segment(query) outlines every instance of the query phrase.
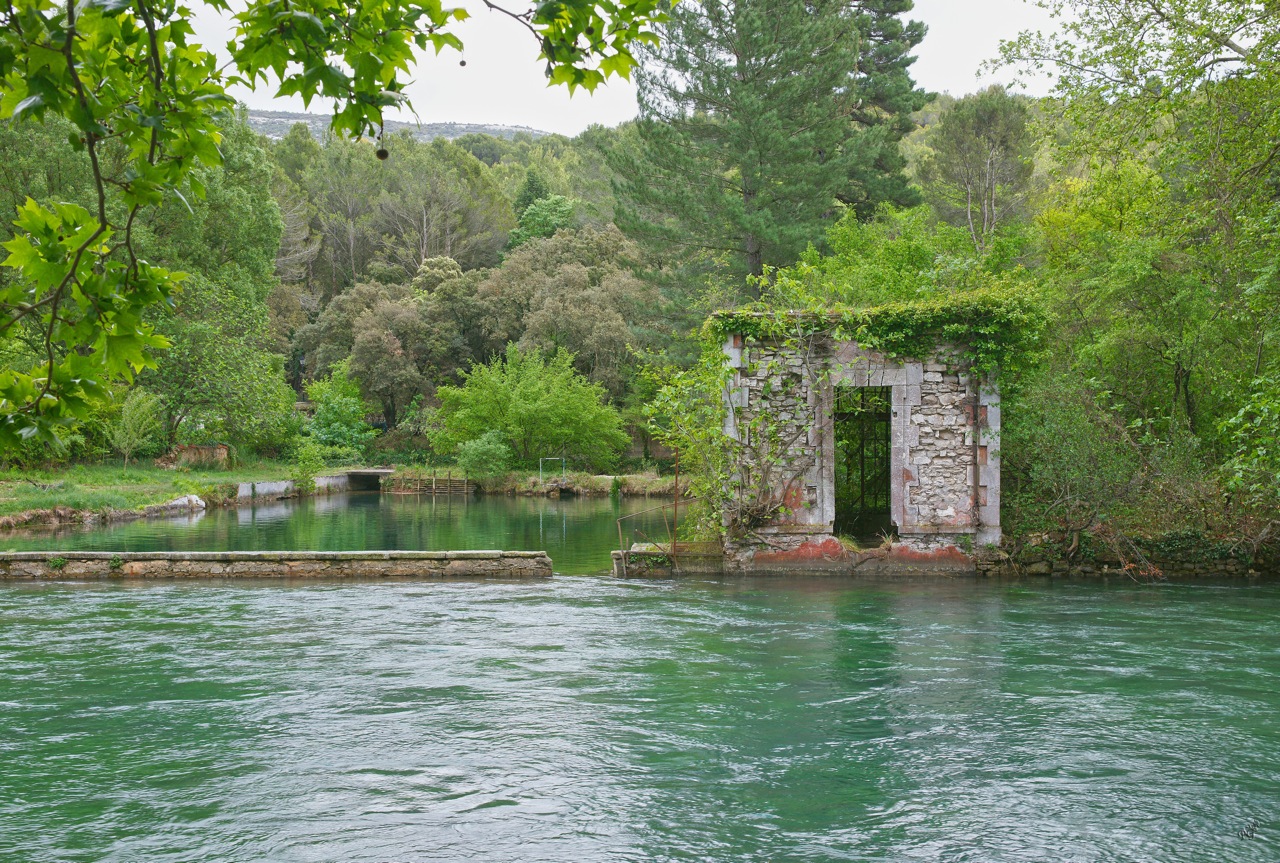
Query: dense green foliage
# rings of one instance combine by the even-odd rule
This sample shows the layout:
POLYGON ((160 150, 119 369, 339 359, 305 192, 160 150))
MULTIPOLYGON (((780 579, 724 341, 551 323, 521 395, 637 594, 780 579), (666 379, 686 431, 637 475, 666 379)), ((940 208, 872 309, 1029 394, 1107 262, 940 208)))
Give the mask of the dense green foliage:
POLYGON ((497 429, 492 429, 479 437, 459 444, 457 450, 457 464, 469 478, 481 480, 491 480, 504 476, 510 467, 512 460, 512 451, 506 442, 504 433, 497 429))
POLYGON ((437 392, 440 403, 432 442, 439 452, 449 452, 494 430, 500 432, 520 467, 535 467, 541 457, 564 457, 577 466, 593 469, 610 468, 629 441, 616 410, 607 404, 604 389, 585 380, 573 367, 573 356, 562 349, 545 359, 539 352, 524 352, 511 343, 503 356, 467 371, 464 385, 443 387, 437 392))
POLYGON ((352 454, 358 457, 360 449, 375 433, 365 419, 366 409, 358 387, 349 377, 345 363, 338 363, 328 377, 311 382, 306 389, 313 406, 313 414, 306 429, 312 441, 331 450, 327 455, 337 460, 352 454))
POLYGON ((646 59, 639 77, 641 110, 639 151, 615 153, 613 163, 622 175, 622 227, 648 239, 666 255, 722 256, 730 274, 761 276, 766 266, 790 265, 808 243, 820 241, 838 200, 865 214, 884 201, 903 203, 915 198, 901 172, 897 141, 910 127, 909 114, 926 100, 906 75, 910 49, 923 37, 923 28, 897 18, 912 7, 910 1, 865 3, 734 0, 732 2, 679 3, 660 30, 661 42, 646 59))
MULTIPOLYGON (((193 40, 192 10, 175 2, 102 2, 60 5, 34 0, 18 0, 0 5, 0 120, 46 122, 64 132, 89 175, 89 193, 78 203, 26 200, 19 209, 18 231, 5 242, 7 275, 0 283, 0 341, 12 340, 17 329, 33 332, 42 344, 33 362, 13 357, 0 374, 0 444, 10 447, 33 436, 50 440, 57 430, 86 419, 94 403, 111 399, 112 387, 155 365, 152 352, 169 344, 145 316, 172 296, 183 274, 152 263, 141 251, 140 227, 163 202, 189 208, 208 191, 200 172, 221 164, 222 123, 231 104, 228 86, 276 83, 276 95, 333 100, 332 128, 341 136, 382 135, 384 109, 407 104, 403 89, 417 50, 463 47, 451 27, 468 16, 464 9, 446 9, 439 0, 303 0, 283 9, 274 0, 251 2, 235 13, 229 65, 193 40)), ((512 17, 537 39, 550 81, 592 89, 611 75, 627 75, 633 63, 631 45, 655 40, 650 25, 663 19, 662 0, 561 0, 512 17)), ((224 0, 209 0, 210 12, 231 13, 224 0)), ((464 171, 453 179, 466 187, 471 177, 464 171)))

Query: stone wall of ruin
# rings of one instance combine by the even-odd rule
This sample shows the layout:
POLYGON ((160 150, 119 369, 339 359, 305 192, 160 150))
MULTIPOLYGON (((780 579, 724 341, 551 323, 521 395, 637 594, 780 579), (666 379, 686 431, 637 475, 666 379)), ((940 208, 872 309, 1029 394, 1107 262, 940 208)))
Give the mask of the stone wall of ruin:
POLYGON ((755 528, 745 542, 731 543, 730 554, 748 556, 827 548, 835 518, 835 441, 833 415, 836 386, 889 387, 891 394, 891 513, 901 544, 914 553, 944 554, 999 542, 999 397, 990 381, 973 381, 945 345, 932 357, 916 360, 894 360, 849 342, 830 342, 818 337, 797 344, 757 343, 734 336, 723 346, 733 374, 725 432, 741 443, 741 479, 764 479, 782 508, 770 522, 755 528), (772 461, 777 465, 766 469, 760 465, 772 461))

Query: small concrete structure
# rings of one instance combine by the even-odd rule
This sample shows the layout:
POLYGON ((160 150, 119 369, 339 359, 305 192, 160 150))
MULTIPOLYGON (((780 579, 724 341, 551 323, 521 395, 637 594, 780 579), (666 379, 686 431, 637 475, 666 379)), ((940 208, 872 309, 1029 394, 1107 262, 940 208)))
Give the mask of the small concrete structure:
POLYGON ((348 490, 359 491, 376 491, 381 489, 382 480, 393 475, 396 472, 392 469, 381 468, 383 469, 364 469, 350 470, 346 472, 348 490))
POLYGON ((731 334, 722 347, 733 376, 725 395, 728 409, 724 433, 739 444, 738 488, 750 486, 744 476, 766 488, 749 488, 742 493, 756 495, 770 514, 761 524, 729 525, 728 561, 733 568, 769 570, 898 566, 955 572, 974 572, 974 548, 1000 542, 999 397, 995 381, 971 376, 950 346, 940 345, 931 357, 895 358, 820 333, 799 342, 762 342, 731 334), (889 518, 896 536, 870 552, 850 552, 836 537, 835 411, 837 388, 877 387, 889 390, 889 518))
MULTIPOLYGON (((237 501, 269 500, 293 497, 296 492, 296 486, 293 480, 279 480, 275 481, 247 482, 238 484, 237 501)), ((350 486, 348 473, 314 477, 316 494, 327 494, 347 491, 350 486)))
POLYGON ((552 563, 545 551, 374 551, 352 552, 250 551, 231 552, 73 552, 41 551, 0 553, 0 580, 73 581, 117 579, 369 579, 392 578, 415 579, 528 579, 552 577, 552 563))

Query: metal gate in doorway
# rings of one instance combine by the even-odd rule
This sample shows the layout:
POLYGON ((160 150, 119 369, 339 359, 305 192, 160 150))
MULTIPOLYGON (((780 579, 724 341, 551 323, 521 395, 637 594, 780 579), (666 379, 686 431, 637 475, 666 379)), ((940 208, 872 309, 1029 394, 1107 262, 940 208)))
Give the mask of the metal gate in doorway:
POLYGON ((835 435, 835 534, 862 541, 875 540, 893 531, 890 511, 891 415, 891 387, 836 386, 835 391, 834 429, 835 435))

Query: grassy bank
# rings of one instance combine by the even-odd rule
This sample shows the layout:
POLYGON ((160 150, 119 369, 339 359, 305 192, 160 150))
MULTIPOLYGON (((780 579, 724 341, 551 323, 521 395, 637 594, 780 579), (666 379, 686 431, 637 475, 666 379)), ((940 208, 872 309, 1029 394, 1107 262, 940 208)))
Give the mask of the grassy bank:
POLYGON ((674 477, 663 477, 652 474, 608 475, 595 475, 584 473, 569 473, 563 477, 558 474, 542 476, 511 473, 499 480, 482 482, 481 486, 486 493, 498 493, 535 496, 553 494, 570 494, 584 496, 603 496, 615 493, 625 496, 671 496, 674 490, 674 477))
POLYGON ((27 512, 59 508, 77 511, 100 512, 115 510, 133 510, 170 501, 183 495, 195 494, 216 500, 228 492, 224 487, 248 481, 263 481, 289 478, 291 466, 284 462, 261 461, 243 464, 232 470, 167 470, 145 465, 73 465, 53 470, 12 470, 0 472, 0 517, 12 516, 27 512))
POLYGON ((476 480, 468 476, 458 467, 406 467, 400 469, 383 486, 389 489, 408 488, 416 484, 428 484, 433 477, 439 481, 472 481, 483 493, 536 496, 559 494, 586 496, 603 496, 615 493, 625 496, 670 496, 674 490, 674 479, 670 476, 660 476, 653 472, 621 475, 596 475, 580 472, 572 472, 565 475, 546 473, 543 477, 518 471, 511 472, 501 477, 476 480))

